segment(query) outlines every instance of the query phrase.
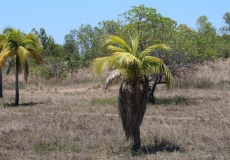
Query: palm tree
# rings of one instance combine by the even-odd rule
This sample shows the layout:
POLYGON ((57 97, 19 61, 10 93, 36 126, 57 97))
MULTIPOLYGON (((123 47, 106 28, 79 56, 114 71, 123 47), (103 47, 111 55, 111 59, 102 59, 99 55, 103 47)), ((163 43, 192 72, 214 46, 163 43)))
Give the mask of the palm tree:
MULTIPOLYGON (((0 34, 0 54, 1 52, 5 42, 6 37, 2 34, 0 34)), ((2 84, 2 69, 0 69, 0 97, 3 97, 3 93, 2 84)))
POLYGON ((36 35, 31 33, 27 34, 24 33, 19 30, 11 28, 7 28, 3 30, 4 35, 6 36, 4 46, 3 44, 2 52, 0 56, 0 70, 7 59, 16 59, 16 73, 15 94, 15 105, 18 106, 19 102, 19 92, 18 77, 19 73, 23 68, 24 70, 24 77, 27 83, 28 71, 28 57, 29 55, 33 58, 39 62, 42 62, 42 58, 39 54, 42 50, 41 44, 37 36, 36 35))
POLYGON ((101 75, 106 68, 112 69, 113 71, 105 81, 105 89, 116 82, 120 81, 121 83, 119 91, 119 101, 118 108, 123 127, 127 140, 131 137, 134 141, 133 145, 132 150, 136 152, 141 148, 140 129, 141 124, 146 110, 147 101, 148 97, 148 77, 154 74, 160 74, 165 75, 165 80, 168 87, 170 87, 172 80, 171 72, 161 59, 151 56, 147 56, 151 51, 155 49, 161 49, 167 52, 170 48, 163 44, 154 45, 149 47, 143 51, 139 53, 139 42, 140 38, 138 34, 130 38, 131 42, 131 47, 121 38, 116 36, 110 36, 107 41, 104 45, 103 48, 111 52, 110 56, 98 58, 92 61, 92 72, 101 75))

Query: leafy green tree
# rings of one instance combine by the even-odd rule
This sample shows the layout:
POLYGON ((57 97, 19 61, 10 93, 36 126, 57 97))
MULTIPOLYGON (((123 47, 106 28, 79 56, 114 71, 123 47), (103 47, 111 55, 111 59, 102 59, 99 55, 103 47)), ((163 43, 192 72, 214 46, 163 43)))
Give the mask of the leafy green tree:
POLYGON ((92 26, 88 24, 84 25, 81 25, 78 30, 77 35, 78 39, 77 44, 78 44, 79 54, 83 63, 82 65, 85 66, 87 66, 92 59, 95 58, 94 53, 92 51, 93 44, 92 42, 94 38, 94 34, 92 26))
POLYGON ((142 50, 148 46, 152 45, 153 44, 158 44, 162 43, 166 44, 170 42, 169 40, 171 36, 171 31, 173 31, 176 27, 177 22, 167 17, 163 17, 160 13, 158 13, 156 9, 149 7, 145 7, 145 5, 141 5, 137 7, 135 6, 134 6, 128 11, 120 15, 121 19, 120 21, 125 21, 123 22, 124 26, 122 28, 122 36, 128 39, 129 39, 129 34, 131 34, 137 31, 140 33, 140 45, 139 49, 142 50))
POLYGON ((206 16, 200 16, 197 21, 196 23, 198 27, 198 37, 197 44, 198 56, 202 59, 204 60, 211 59, 215 58, 217 56, 217 52, 215 49, 217 46, 217 36, 215 27, 213 27, 211 22, 208 21, 208 17, 206 16))
POLYGON ((223 17, 223 19, 225 22, 227 26, 222 27, 220 30, 222 35, 219 38, 219 42, 218 40, 219 44, 218 51, 221 58, 226 59, 230 57, 230 12, 226 12, 223 17))
POLYGON ((48 53, 47 49, 49 44, 49 37, 46 33, 45 29, 44 28, 40 28, 40 30, 38 31, 34 28, 33 27, 31 33, 32 33, 38 36, 39 40, 40 40, 43 47, 43 51, 42 56, 44 59, 44 56, 49 55, 46 53, 48 53))
POLYGON ((77 30, 75 29, 73 30, 71 30, 69 34, 65 35, 64 42, 64 51, 66 58, 67 62, 68 60, 68 65, 70 69, 71 73, 72 76, 74 70, 75 69, 73 68, 78 66, 77 62, 80 58, 78 48, 77 41, 78 39, 77 34, 77 30))
POLYGON ((226 32, 229 33, 230 31, 230 12, 226 12, 223 17, 223 19, 227 25, 227 26, 221 28, 222 32, 226 32))
POLYGON ((112 20, 109 20, 105 21, 99 22, 99 26, 101 30, 104 35, 109 35, 107 34, 112 35, 119 35, 122 27, 121 22, 112 20))
POLYGON ((161 49, 166 50, 170 49, 166 45, 162 44, 156 45, 151 46, 140 52, 139 47, 140 38, 139 34, 135 34, 137 35, 130 37, 130 45, 121 38, 117 36, 110 36, 106 42, 103 47, 104 48, 111 52, 110 56, 95 59, 92 63, 92 72, 101 75, 106 68, 114 69, 105 82, 105 89, 117 81, 121 81, 119 92, 119 111, 124 131, 128 140, 131 136, 134 140, 133 147, 133 151, 137 151, 141 148, 140 130, 140 126, 144 116, 146 109, 148 94, 148 79, 147 77, 155 73, 162 74, 166 75, 166 83, 168 87, 171 85, 172 78, 171 73, 167 66, 163 62, 161 59, 151 56, 147 56, 151 51, 158 48, 161 49))
POLYGON ((16 60, 16 75, 15 96, 15 105, 18 106, 19 102, 19 88, 18 79, 19 71, 23 69, 24 69, 24 77, 27 82, 28 72, 28 55, 29 55, 34 59, 42 63, 42 59, 39 53, 42 51, 41 43, 36 35, 31 33, 27 34, 24 33, 19 30, 11 28, 7 28, 2 32, 6 33, 6 40, 2 49, 2 52, 0 56, 0 70, 8 58, 12 59, 15 58, 16 60))

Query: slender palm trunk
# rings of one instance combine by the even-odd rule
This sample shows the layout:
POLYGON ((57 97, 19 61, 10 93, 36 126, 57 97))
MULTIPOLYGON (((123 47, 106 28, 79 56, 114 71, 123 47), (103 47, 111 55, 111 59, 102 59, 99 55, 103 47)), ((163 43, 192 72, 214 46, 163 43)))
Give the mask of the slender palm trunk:
POLYGON ((19 83, 18 79, 19 71, 19 55, 16 55, 16 73, 15 88, 15 105, 18 106, 19 102, 19 83))
POLYGON ((2 69, 0 69, 0 97, 3 97, 3 92, 2 79, 2 69))

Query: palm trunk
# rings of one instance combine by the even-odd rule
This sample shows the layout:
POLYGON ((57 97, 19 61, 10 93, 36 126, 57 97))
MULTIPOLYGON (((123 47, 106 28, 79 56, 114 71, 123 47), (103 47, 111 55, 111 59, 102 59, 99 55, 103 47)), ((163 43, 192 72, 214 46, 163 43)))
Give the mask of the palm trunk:
POLYGON ((141 145, 140 130, 140 125, 139 121, 136 121, 135 125, 133 129, 132 136, 134 141, 133 144, 132 151, 137 152, 139 149, 140 151, 141 145))
POLYGON ((132 152, 136 152, 141 149, 140 127, 141 124, 146 110, 147 98, 147 90, 146 86, 148 85, 142 84, 137 83, 132 86, 128 86, 131 88, 125 87, 126 88, 121 87, 124 85, 121 85, 119 92, 119 109, 120 117, 122 121, 123 128, 125 132, 126 138, 128 139, 131 137, 133 140, 132 152), (142 90, 141 88, 142 85, 142 90))
POLYGON ((19 71, 19 57, 20 56, 16 55, 16 73, 15 88, 15 105, 18 106, 19 102, 19 83, 18 79, 19 71))
POLYGON ((2 69, 0 69, 0 97, 3 97, 3 92, 2 79, 2 69))

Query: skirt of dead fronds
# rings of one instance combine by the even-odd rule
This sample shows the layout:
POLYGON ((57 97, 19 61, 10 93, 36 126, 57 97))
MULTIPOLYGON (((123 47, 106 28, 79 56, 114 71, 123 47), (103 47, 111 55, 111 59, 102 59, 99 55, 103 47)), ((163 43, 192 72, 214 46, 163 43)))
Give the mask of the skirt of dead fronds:
POLYGON ((126 135, 127 140, 131 137, 133 137, 133 134, 134 128, 137 124, 138 125, 140 126, 142 122, 146 109, 147 101, 147 91, 144 85, 138 84, 140 85, 136 85, 136 87, 132 87, 128 85, 124 85, 122 84, 119 90, 119 102, 118 107, 120 116, 122 123, 123 128, 125 132, 125 137, 126 135))

